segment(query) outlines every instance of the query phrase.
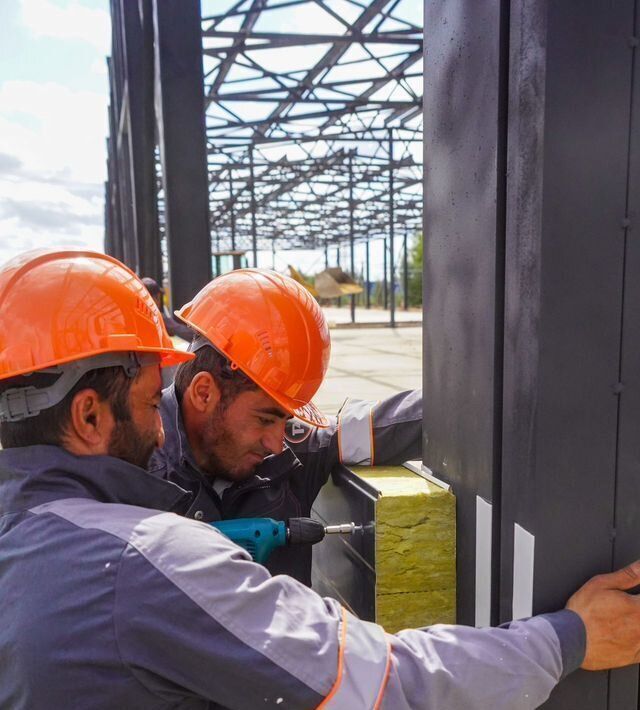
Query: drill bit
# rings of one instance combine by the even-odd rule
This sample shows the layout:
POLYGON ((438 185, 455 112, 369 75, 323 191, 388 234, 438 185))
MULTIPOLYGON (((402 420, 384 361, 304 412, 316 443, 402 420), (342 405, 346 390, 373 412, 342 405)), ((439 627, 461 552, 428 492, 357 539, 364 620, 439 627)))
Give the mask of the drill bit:
POLYGON ((352 534, 358 531, 363 531, 363 525, 356 525, 353 522, 340 524, 324 526, 325 534, 352 534))

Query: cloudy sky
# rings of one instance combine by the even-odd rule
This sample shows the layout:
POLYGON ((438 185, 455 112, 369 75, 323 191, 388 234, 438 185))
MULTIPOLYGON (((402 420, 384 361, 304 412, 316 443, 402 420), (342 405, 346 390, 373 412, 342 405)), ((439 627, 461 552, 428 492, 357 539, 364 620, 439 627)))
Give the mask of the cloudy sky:
POLYGON ((107 0, 0 0, 0 262, 21 251, 42 246, 69 246, 102 249, 107 115, 108 87, 105 58, 109 50, 110 26, 107 0))

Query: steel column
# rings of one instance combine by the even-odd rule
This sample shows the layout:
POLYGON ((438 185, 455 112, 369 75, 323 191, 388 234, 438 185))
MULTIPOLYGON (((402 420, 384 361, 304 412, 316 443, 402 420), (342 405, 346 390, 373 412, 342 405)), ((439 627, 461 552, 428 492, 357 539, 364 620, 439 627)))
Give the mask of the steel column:
POLYGON ((177 308, 187 301, 212 278, 211 251, 209 230, 207 165, 205 132, 200 4, 198 0, 153 0, 155 49, 155 89, 156 113, 165 197, 165 215, 171 307, 177 308))
POLYGON ((126 84, 126 114, 124 118, 128 140, 129 170, 133 232, 126 237, 135 245, 136 255, 135 267, 142 276, 149 276, 162 283, 162 270, 157 209, 155 157, 155 121, 153 88, 154 66, 153 33, 153 17, 151 0, 143 0, 139 3, 133 3, 128 0, 119 0, 123 32, 123 59, 126 84))
POLYGON ((389 172, 389 250, 390 290, 390 326, 395 329, 395 281, 394 226, 394 202, 395 198, 394 191, 394 154, 393 129, 389 127, 388 132, 389 172))
POLYGON ((233 181, 233 171, 229 168, 229 191, 230 195, 229 202, 230 217, 231 223, 231 247, 232 251, 236 251, 236 231, 235 208, 234 202, 233 181))
POLYGON ((252 145, 249 151, 250 165, 251 202, 251 226, 252 244, 253 264, 254 268, 257 268, 257 239, 256 216, 255 178, 254 169, 254 150, 252 145))
POLYGON ((409 286, 408 263, 408 238, 407 229, 405 228, 403 239, 403 288, 404 296, 403 309, 407 312, 409 305, 409 286))
MULTIPOLYGON (((105 211, 108 217, 105 222, 105 252, 110 255, 122 261, 123 256, 120 226, 120 212, 118 204, 118 184, 116 178, 116 157, 112 145, 112 140, 110 137, 107 141, 107 152, 108 156, 107 165, 108 173, 107 190, 105 198, 105 211)), ((111 121, 112 110, 109 106, 109 116, 111 121)))
POLYGON ((365 302, 366 309, 370 309, 371 303, 370 284, 371 286, 370 267, 370 243, 369 239, 366 239, 365 244, 365 263, 366 285, 366 304, 365 302))
MULTIPOLYGON (((336 265, 341 268, 341 252, 340 245, 339 243, 336 247, 336 265)), ((342 306, 342 298, 338 296, 337 302, 337 306, 340 307, 342 306)))
POLYGON ((388 268, 387 253, 388 249, 387 242, 387 238, 383 238, 382 243, 383 241, 383 306, 385 310, 388 309, 389 302, 388 295, 388 268))
POLYGON ((122 261, 124 256, 122 237, 122 217, 120 203, 120 184, 118 180, 119 173, 117 164, 118 160, 116 143, 117 139, 114 99, 112 75, 113 71, 112 60, 108 59, 108 70, 111 90, 109 112, 110 136, 107 140, 107 164, 109 189, 106 197, 109 214, 108 228, 110 236, 109 245, 105 244, 105 251, 109 254, 122 261))
MULTIPOLYGON (((355 254, 354 231, 354 198, 353 191, 354 187, 353 164, 353 155, 350 153, 348 162, 349 174, 349 235, 350 257, 350 264, 351 276, 355 281, 355 254)), ((356 296, 352 294, 350 298, 351 314, 351 322, 355 324, 356 316, 356 296)))
POLYGON ((118 186, 117 193, 117 207, 121 244, 121 258, 133 271, 138 271, 138 258, 132 189, 131 157, 128 133, 129 129, 129 103, 126 76, 126 50, 124 42, 124 22, 120 0, 111 0, 111 10, 114 21, 112 27, 113 58, 110 67, 112 124, 113 128, 112 145, 115 156, 115 168, 118 186))

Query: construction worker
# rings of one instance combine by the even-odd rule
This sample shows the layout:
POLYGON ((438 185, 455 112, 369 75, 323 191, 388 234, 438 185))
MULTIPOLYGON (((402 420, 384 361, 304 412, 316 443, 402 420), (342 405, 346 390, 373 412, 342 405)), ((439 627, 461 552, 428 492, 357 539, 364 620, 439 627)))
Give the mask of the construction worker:
POLYGON ((150 277, 143 277, 142 281, 156 304, 162 316, 167 332, 170 337, 178 337, 189 342, 193 334, 188 327, 168 314, 165 309, 163 300, 164 298, 164 291, 157 282, 156 280, 150 277))
POLYGON ((0 560, 0 707, 15 710, 62 708, 331 708, 432 708, 456 710, 528 710, 542 703, 559 680, 580 665, 594 670, 636 662, 640 649, 640 600, 623 592, 640 582, 640 561, 621 571, 591 580, 570 599, 568 609, 489 630, 444 625, 387 635, 380 626, 358 620, 333 599, 324 599, 289 577, 274 576, 213 527, 178 515, 188 507, 192 495, 142 469, 153 445, 162 442, 162 424, 157 408, 160 398, 160 368, 193 357, 173 349, 156 306, 135 275, 112 258, 91 252, 28 253, 0 268, 0 560))
MULTIPOLYGON (((221 519, 266 516, 280 520, 310 515, 312 504, 336 464, 397 464, 421 457, 422 423, 422 399, 420 391, 400 393, 379 403, 347 400, 338 417, 326 418, 311 401, 324 378, 329 362, 331 337, 322 311, 309 292, 289 277, 262 269, 235 270, 213 280, 176 314, 196 335, 190 347, 196 358, 177 369, 174 385, 163 392, 161 410, 166 437, 165 446, 154 454, 149 470, 195 494, 188 516, 208 522, 221 519)), ((301 545, 276 550, 266 564, 272 574, 287 574, 310 586, 311 580, 311 546, 301 545)))

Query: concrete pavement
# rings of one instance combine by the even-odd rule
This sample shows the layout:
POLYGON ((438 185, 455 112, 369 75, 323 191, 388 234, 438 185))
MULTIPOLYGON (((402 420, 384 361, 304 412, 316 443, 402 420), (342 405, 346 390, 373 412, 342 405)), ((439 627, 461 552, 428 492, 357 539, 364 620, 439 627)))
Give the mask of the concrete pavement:
POLYGON ((407 389, 420 388, 422 379, 422 327, 384 328, 360 328, 355 329, 331 329, 332 354, 329 372, 314 401, 326 413, 335 414, 347 396, 362 399, 381 399, 407 389))

